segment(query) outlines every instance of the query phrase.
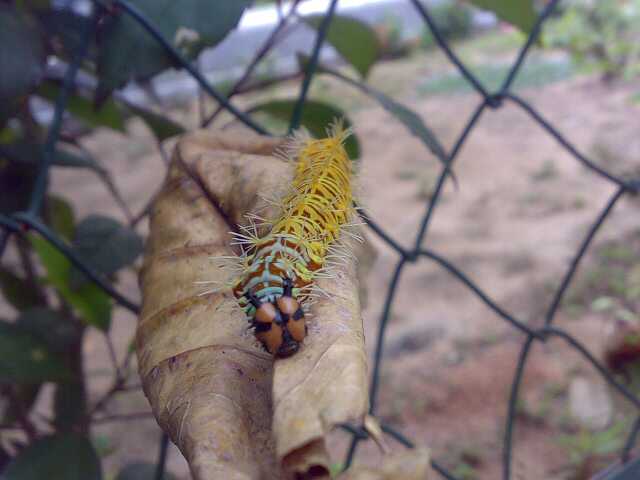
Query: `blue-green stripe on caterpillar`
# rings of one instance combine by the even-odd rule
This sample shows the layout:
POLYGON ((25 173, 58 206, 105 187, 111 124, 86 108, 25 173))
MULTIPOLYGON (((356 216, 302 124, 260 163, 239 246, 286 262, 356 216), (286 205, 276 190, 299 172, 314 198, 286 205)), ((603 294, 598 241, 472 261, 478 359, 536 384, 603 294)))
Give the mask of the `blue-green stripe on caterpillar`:
POLYGON ((304 131, 295 134, 281 153, 294 164, 295 171, 290 190, 279 203, 278 215, 272 220, 259 220, 262 226, 270 226, 268 233, 263 236, 257 235, 256 215, 250 217, 250 225, 233 235, 243 251, 239 257, 223 257, 227 263, 230 259, 236 273, 229 284, 238 303, 248 318, 257 338, 268 352, 278 357, 287 357, 298 351, 307 333, 305 308, 319 288, 314 280, 328 274, 327 268, 345 236, 345 231, 354 215, 352 192, 353 167, 343 145, 351 132, 336 121, 328 130, 326 138, 314 139, 304 131))

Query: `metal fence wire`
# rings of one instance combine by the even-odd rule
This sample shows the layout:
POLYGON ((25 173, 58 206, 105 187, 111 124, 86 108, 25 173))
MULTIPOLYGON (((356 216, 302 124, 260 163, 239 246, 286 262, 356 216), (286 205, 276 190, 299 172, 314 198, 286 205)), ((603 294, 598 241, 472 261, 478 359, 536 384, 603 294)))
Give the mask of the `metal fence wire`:
MULTIPOLYGON (((638 410, 638 417, 632 426, 620 456, 622 466, 613 468, 599 478, 616 479, 637 478, 631 470, 639 465, 629 459, 640 431, 640 398, 615 379, 604 365, 577 340, 563 329, 554 325, 554 320, 566 290, 574 278, 578 266, 591 244, 595 235, 623 196, 637 194, 640 189, 640 179, 624 180, 598 166, 583 154, 537 111, 527 102, 511 91, 511 87, 543 25, 561 0, 550 0, 539 15, 533 28, 499 89, 492 93, 472 74, 451 49, 439 31, 428 8, 417 0, 408 0, 431 31, 438 45, 480 97, 480 101, 455 142, 439 175, 433 196, 426 205, 412 249, 405 249, 363 212, 363 217, 369 227, 397 253, 398 257, 393 275, 388 285, 376 342, 370 390, 370 414, 375 415, 380 384, 380 373, 390 312, 401 275, 405 267, 426 258, 435 262, 456 278, 501 318, 523 334, 523 342, 515 368, 506 414, 502 458, 502 479, 510 480, 516 410, 525 367, 533 345, 557 337, 577 352, 598 371, 605 380, 638 410), (441 198, 444 184, 451 175, 450 169, 461 148, 487 109, 497 110, 510 102, 524 111, 578 161, 608 182, 616 185, 617 189, 593 222, 564 275, 546 312, 543 326, 535 329, 508 312, 493 300, 475 283, 443 256, 423 246, 431 220, 441 198)), ((83 262, 65 242, 43 223, 40 213, 56 143, 58 139, 67 99, 75 84, 76 76, 101 14, 126 14, 136 21, 160 44, 179 66, 186 69, 204 91, 241 122, 260 133, 267 133, 265 129, 231 104, 227 98, 215 90, 195 67, 179 53, 144 14, 125 0, 118 0, 108 3, 101 0, 94 0, 93 22, 87 22, 80 47, 67 68, 61 92, 55 104, 54 115, 43 150, 37 179, 28 210, 1 217, 0 256, 4 251, 10 234, 23 235, 30 231, 36 231, 50 242, 78 268, 122 306, 136 314, 140 307, 119 293, 104 279, 83 262)), ((337 2, 332 0, 318 30, 311 57, 307 65, 289 130, 299 127, 301 113, 337 2)), ((351 465, 359 443, 369 436, 363 426, 343 425, 352 435, 352 441, 344 462, 346 469, 351 465)), ((161 441, 156 474, 158 480, 164 476, 168 439, 165 434, 161 441)), ((413 443, 390 425, 382 424, 383 431, 405 446, 414 447, 413 443)), ((445 479, 460 480, 435 460, 431 466, 445 479)))

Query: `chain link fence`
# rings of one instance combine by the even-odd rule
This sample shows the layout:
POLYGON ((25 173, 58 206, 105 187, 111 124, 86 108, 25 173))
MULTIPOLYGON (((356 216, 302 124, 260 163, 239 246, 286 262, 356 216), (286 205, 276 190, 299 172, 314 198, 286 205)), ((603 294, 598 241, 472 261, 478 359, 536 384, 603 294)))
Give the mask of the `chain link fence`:
MULTIPOLYGON (((632 426, 621 455, 621 462, 601 474, 598 479, 619 480, 637 478, 639 462, 630 462, 630 456, 640 432, 640 399, 614 377, 592 353, 568 332, 553 324, 565 292, 574 278, 577 268, 598 232, 622 197, 637 194, 640 189, 640 180, 627 181, 600 167, 584 155, 532 106, 512 91, 512 86, 545 22, 558 6, 560 0, 551 0, 544 7, 498 91, 488 91, 455 54, 440 33, 427 7, 417 0, 409 0, 429 29, 438 45, 481 98, 455 142, 439 175, 433 196, 426 205, 412 249, 405 249, 363 212, 363 217, 370 229, 397 253, 398 259, 388 286, 376 341, 370 390, 370 414, 375 416, 381 381, 380 375, 386 334, 389 326, 390 314, 400 277, 405 267, 425 259, 435 262, 457 279, 501 318, 523 335, 523 342, 514 372, 505 420, 502 459, 502 479, 512 479, 511 469, 514 446, 513 437, 517 405, 525 367, 533 345, 558 337, 578 353, 599 372, 604 380, 638 410, 638 417, 632 426), (431 221, 441 198, 445 182, 451 178, 451 168, 460 150, 486 110, 497 110, 510 103, 519 107, 579 162, 606 181, 616 186, 616 190, 592 224, 563 276, 550 304, 546 309, 544 326, 533 328, 507 311, 492 299, 460 270, 437 252, 423 246, 428 234, 431 221)), ((75 266, 112 297, 114 301, 134 314, 138 314, 139 306, 115 290, 113 286, 83 262, 65 242, 42 221, 40 214, 68 97, 74 87, 79 67, 85 58, 90 40, 102 15, 115 13, 128 15, 147 31, 166 51, 176 64, 187 71, 207 94, 241 122, 259 133, 268 134, 266 130, 247 115, 232 105, 227 98, 210 85, 201 72, 185 59, 147 18, 136 7, 125 0, 109 2, 94 0, 93 21, 86 24, 81 45, 67 68, 61 92, 55 104, 54 114, 43 150, 38 174, 27 211, 0 216, 0 256, 4 251, 10 236, 35 231, 50 242, 75 266)), ((337 2, 332 0, 318 30, 313 50, 305 71, 300 91, 290 123, 290 131, 300 126, 301 114, 337 2)), ((342 425, 353 437, 344 462, 346 469, 351 465, 360 442, 369 436, 362 426, 342 425)), ((157 479, 163 479, 169 438, 163 434, 160 444, 156 474, 157 479)), ((382 430, 403 445, 412 449, 414 443, 388 424, 383 424, 382 430)), ((438 462, 433 460, 432 467, 445 479, 460 480, 438 462)))

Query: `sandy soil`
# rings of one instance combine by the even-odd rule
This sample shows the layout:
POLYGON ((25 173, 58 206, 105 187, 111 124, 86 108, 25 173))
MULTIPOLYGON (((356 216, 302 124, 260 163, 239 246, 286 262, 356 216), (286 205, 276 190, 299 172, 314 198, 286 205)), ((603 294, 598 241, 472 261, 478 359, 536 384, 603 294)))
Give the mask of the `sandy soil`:
MULTIPOLYGON (((424 244, 451 261, 508 311, 533 324, 539 324, 565 269, 586 231, 613 192, 612 186, 581 166, 517 107, 509 105, 499 111, 486 113, 460 153, 455 169, 460 185, 457 191, 450 182, 424 244)), ((406 270, 399 285, 388 334, 379 414, 416 440, 433 448, 435 458, 441 457, 453 467, 460 459, 474 469, 468 478, 498 479, 507 398, 522 337, 440 267, 426 260, 406 270)), ((356 127, 365 146, 363 182, 365 202, 375 219, 405 246, 410 247, 439 170, 436 164, 401 127, 369 112, 356 118, 356 127)), ((526 98, 582 151, 616 173, 627 173, 638 167, 640 146, 629 121, 639 113, 627 105, 628 92, 606 87, 586 78, 523 93, 526 98)), ((557 447, 560 430, 553 425, 557 412, 539 421, 518 423, 514 464, 515 478, 548 478, 567 462, 567 451, 557 447)), ((527 368, 522 397, 533 409, 550 386, 557 385, 561 391, 578 372, 596 378, 583 360, 556 341, 535 350, 527 368)), ((450 146, 478 102, 473 96, 432 98, 415 105, 426 120, 450 146)), ((368 345, 371 349, 388 282, 397 259, 392 251, 373 238, 380 252, 369 282, 369 305, 366 312, 368 345)), ((577 320, 560 312, 557 322, 599 353, 607 319, 585 310, 577 320)), ((597 244, 638 232, 637 202, 624 199, 597 237, 597 244)), ((566 471, 556 478, 568 478, 566 471)))
MULTIPOLYGON (((512 105, 485 113, 454 164, 459 186, 448 184, 424 244, 453 262, 496 301, 525 321, 538 325, 555 288, 588 227, 613 192, 612 186, 578 163, 522 111, 512 105)), ((424 260, 405 269, 395 300, 387 336, 378 415, 414 440, 431 448, 434 458, 457 471, 461 479, 498 479, 507 397, 523 335, 505 323, 453 277, 431 261, 424 260)), ((398 123, 371 102, 356 98, 351 116, 363 149, 360 196, 373 218, 404 246, 411 246, 439 171, 438 161, 398 123)), ((628 102, 630 90, 623 86, 606 86, 591 78, 580 78, 521 93, 583 151, 617 174, 640 170, 640 138, 637 134, 639 109, 628 102)), ((598 379, 586 363, 557 340, 535 348, 528 366, 522 396, 524 406, 517 424, 513 467, 517 479, 566 478, 567 450, 558 444, 559 435, 577 428, 567 417, 566 387, 576 374, 598 379), (541 413, 541 406, 553 389, 552 409, 541 413)), ((112 173, 134 213, 143 207, 163 180, 164 165, 143 125, 131 122, 129 137, 100 130, 85 143, 112 173)), ((420 98, 408 88, 394 96, 413 107, 449 148, 478 102, 474 94, 420 98)), ((154 459, 159 431, 153 420, 106 423, 95 432, 110 441, 114 451, 105 458, 110 474, 127 461, 154 459)), ((372 353, 386 290, 398 255, 372 235, 368 236, 378 253, 367 282, 368 304, 364 314, 367 348, 372 353)), ((124 217, 89 172, 56 172, 53 188, 73 200, 78 218, 95 211, 124 217)), ((578 296, 576 302, 586 305, 577 316, 561 311, 556 321, 599 353, 603 334, 609 318, 587 308, 591 299, 578 296)), ((623 199, 597 238, 597 245, 639 232, 638 201, 623 199)), ((86 344, 93 397, 99 395, 111 384, 109 357, 102 336, 91 333, 86 344)), ((119 309, 111 329, 119 357, 125 353, 135 327, 135 318, 119 309)), ((382 65, 373 73, 372 84, 386 86, 394 79, 420 73, 414 62, 382 65)), ((146 401, 139 391, 119 395, 110 413, 147 411, 146 401)), ((175 448, 170 452, 169 469, 181 479, 188 479, 187 466, 175 448)), ((131 297, 140 298, 134 274, 124 274, 119 287, 131 297)), ((356 461, 375 462, 380 457, 374 445, 365 444, 356 461)), ((195 107, 173 113, 194 126, 195 107)), ((592 253, 578 275, 584 275, 595 260, 592 253)), ((344 92, 330 88, 323 94, 334 98, 344 92)), ((344 436, 338 436, 336 450, 346 445, 344 436)))

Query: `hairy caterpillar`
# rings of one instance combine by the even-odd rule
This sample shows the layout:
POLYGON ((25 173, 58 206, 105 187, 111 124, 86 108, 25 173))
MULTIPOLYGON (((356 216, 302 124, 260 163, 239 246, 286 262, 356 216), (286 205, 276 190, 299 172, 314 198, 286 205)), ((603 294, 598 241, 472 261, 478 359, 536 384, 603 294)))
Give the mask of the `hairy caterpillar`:
POLYGON ((271 354, 282 357, 290 356, 297 351, 307 332, 303 307, 308 301, 314 288, 314 280, 325 271, 336 245, 353 214, 352 197, 352 163, 345 150, 344 143, 350 132, 338 121, 328 130, 326 139, 314 139, 305 133, 297 133, 284 156, 295 162, 295 173, 291 190, 281 201, 279 216, 264 223, 272 225, 269 233, 261 237, 247 229, 244 234, 236 234, 237 243, 244 245, 244 253, 239 259, 242 263, 239 275, 233 280, 232 289, 240 307, 245 311, 258 339, 271 354))

